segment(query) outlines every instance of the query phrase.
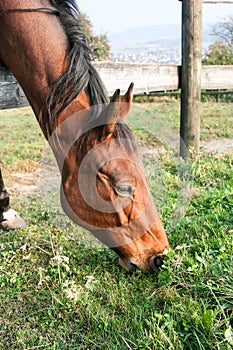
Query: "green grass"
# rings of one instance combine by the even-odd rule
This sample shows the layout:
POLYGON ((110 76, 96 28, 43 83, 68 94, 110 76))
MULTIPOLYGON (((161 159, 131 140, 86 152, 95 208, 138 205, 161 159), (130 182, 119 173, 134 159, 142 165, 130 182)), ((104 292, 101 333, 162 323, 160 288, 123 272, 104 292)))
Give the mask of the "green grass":
POLYGON ((14 169, 27 171, 36 170, 40 164, 41 156, 41 152, 45 144, 45 140, 42 132, 37 124, 37 122, 32 114, 31 108, 27 107, 26 108, 6 110, 0 111, 0 148, 1 152, 0 160, 4 167, 14 169), (10 146, 10 152, 8 151, 10 146))
MULTIPOLYGON (((140 104, 138 103, 134 108, 139 111, 139 115, 136 121, 144 128, 149 131, 152 129, 155 133, 159 124, 165 125, 171 133, 179 132, 180 118, 180 101, 175 99, 161 98, 153 98, 158 103, 145 102, 140 104), (143 117, 142 116, 142 110, 144 110, 143 117)), ((233 122, 232 103, 216 103, 212 102, 201 103, 201 140, 207 140, 221 138, 233 138, 233 122)), ((132 118, 135 118, 133 114, 132 118)))
MULTIPOLYGON (((0 349, 63 349, 160 350, 174 349, 207 350, 231 350, 233 343, 233 294, 232 290, 233 280, 232 238, 233 230, 233 155, 217 156, 203 155, 189 163, 182 162, 171 151, 157 156, 149 154, 144 157, 145 171, 154 197, 167 230, 171 251, 162 269, 156 273, 148 275, 139 272, 129 275, 120 268, 115 254, 100 244, 94 243, 90 235, 68 221, 64 221, 55 200, 44 197, 37 194, 26 198, 12 198, 13 206, 20 212, 29 225, 26 229, 15 232, 1 232, 0 247, 0 349)), ((0 111, 0 121, 4 127, 1 131, 1 159, 9 177, 13 168, 32 172, 39 164, 44 142, 37 124, 27 108, 16 111, 0 111), (7 138, 9 142, 7 146, 3 145, 7 138)), ((130 115, 130 124, 142 145, 157 145, 156 128, 163 128, 162 121, 168 119, 169 129, 173 127, 172 115, 178 107, 174 104, 157 104, 149 107, 160 111, 163 120, 155 126, 150 122, 151 112, 145 112, 146 120, 140 121, 140 114, 130 115)), ((203 104, 203 109, 215 112, 213 105, 203 104)), ((216 105, 217 109, 225 113, 225 107, 216 105)))

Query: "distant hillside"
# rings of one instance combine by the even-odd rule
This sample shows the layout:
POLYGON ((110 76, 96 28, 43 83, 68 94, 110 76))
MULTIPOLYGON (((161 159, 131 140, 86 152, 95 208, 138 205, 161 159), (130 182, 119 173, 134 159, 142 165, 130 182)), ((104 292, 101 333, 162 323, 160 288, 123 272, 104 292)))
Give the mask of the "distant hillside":
POLYGON ((118 45, 123 45, 143 43, 144 44, 148 42, 152 42, 163 39, 172 39, 180 37, 180 29, 179 25, 156 25, 154 26, 150 26, 134 28, 133 29, 111 35, 110 40, 113 46, 118 45))
MULTIPOLYGON (((159 46, 157 47, 163 48, 176 49, 180 47, 181 39, 181 26, 176 24, 172 25, 161 25, 147 26, 135 28, 127 31, 109 35, 110 42, 112 47, 112 51, 116 51, 120 48, 135 48, 142 45, 144 46, 153 45, 154 47, 159 46)), ((211 34, 213 24, 205 24, 203 30, 203 47, 207 47, 210 43, 214 41, 214 38, 211 34)))

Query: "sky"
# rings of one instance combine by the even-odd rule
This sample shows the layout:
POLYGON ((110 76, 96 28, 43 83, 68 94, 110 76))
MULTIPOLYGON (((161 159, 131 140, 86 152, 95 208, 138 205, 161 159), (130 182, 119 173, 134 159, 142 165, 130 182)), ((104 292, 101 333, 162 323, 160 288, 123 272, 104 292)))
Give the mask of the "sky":
MULTIPOLYGON (((177 0, 98 0, 77 0, 80 11, 85 12, 93 24, 93 28, 96 34, 104 33, 111 34, 118 33, 130 29, 143 26, 161 24, 177 24, 181 23, 181 2, 177 0)), ((203 4, 203 23, 214 23, 233 14, 233 4, 203 4)))

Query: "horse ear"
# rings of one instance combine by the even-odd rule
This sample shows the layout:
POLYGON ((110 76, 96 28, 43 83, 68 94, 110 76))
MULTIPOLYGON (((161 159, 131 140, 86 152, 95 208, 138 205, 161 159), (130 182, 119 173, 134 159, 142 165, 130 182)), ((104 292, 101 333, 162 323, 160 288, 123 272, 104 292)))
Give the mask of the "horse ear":
POLYGON ((120 107, 119 116, 124 120, 129 112, 131 105, 132 99, 132 95, 134 84, 135 83, 131 83, 125 95, 120 98, 120 107))
POLYGON ((102 132, 101 140, 102 139, 103 139, 114 132, 116 123, 119 116, 120 103, 120 89, 117 89, 112 97, 110 102, 106 108, 102 111, 100 118, 102 118, 104 126, 102 132))

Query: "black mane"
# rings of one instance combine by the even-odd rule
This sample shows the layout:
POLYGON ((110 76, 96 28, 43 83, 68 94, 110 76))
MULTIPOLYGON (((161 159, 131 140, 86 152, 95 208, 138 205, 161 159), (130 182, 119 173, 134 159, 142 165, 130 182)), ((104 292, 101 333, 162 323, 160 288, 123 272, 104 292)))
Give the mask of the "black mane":
MULTIPOLYGON (((91 63, 92 59, 92 52, 87 43, 86 37, 82 30, 81 26, 77 19, 79 10, 75 0, 50 0, 51 5, 59 10, 60 16, 60 20, 68 39, 68 48, 67 55, 69 62, 69 68, 60 77, 55 83, 47 100, 47 105, 50 118, 49 130, 53 130, 56 125, 57 116, 81 91, 85 90, 89 97, 91 105, 100 105, 100 111, 102 106, 109 102, 108 96, 103 83, 99 75, 91 63)), ((115 129, 114 136, 118 143, 125 146, 129 153, 136 153, 137 149, 134 138, 128 126, 124 123, 117 123, 115 129)), ((87 145, 91 142, 92 134, 91 130, 81 137, 76 143, 81 158, 83 147, 86 149, 87 145)), ((98 108, 93 108, 92 118, 98 117, 98 108)))
POLYGON ((57 8, 60 13, 60 21, 67 36, 69 45, 67 55, 69 62, 69 67, 59 78, 54 85, 47 100, 47 106, 50 117, 50 121, 52 125, 56 124, 57 116, 81 91, 85 90, 89 97, 91 105, 98 105, 108 102, 108 97, 104 86, 97 72, 91 63, 92 57, 92 52, 89 46, 88 46, 86 37, 82 30, 80 23, 78 23, 77 16, 79 14, 79 10, 76 4, 75 0, 50 0, 51 5, 56 8, 57 8))

